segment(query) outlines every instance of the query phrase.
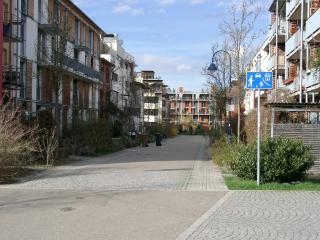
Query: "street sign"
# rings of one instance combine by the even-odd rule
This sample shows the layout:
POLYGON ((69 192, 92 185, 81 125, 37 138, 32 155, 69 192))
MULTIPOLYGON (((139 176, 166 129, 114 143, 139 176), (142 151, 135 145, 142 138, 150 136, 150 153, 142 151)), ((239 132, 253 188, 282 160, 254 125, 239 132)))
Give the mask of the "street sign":
POLYGON ((246 77, 246 88, 249 89, 272 89, 273 87, 272 72, 247 72, 246 77))

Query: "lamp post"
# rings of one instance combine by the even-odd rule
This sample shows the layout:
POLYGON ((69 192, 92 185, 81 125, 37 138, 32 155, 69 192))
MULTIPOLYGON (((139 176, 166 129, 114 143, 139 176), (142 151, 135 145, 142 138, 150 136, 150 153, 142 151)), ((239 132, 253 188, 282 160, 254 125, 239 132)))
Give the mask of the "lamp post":
MULTIPOLYGON (((229 64, 229 70, 230 68, 229 77, 229 84, 231 87, 232 77, 232 58, 229 52, 226 51, 222 49, 223 50, 219 50, 213 53, 212 59, 211 63, 208 68, 208 71, 213 72, 211 73, 218 71, 218 67, 216 63, 215 64, 216 56, 216 55, 222 52, 228 55, 230 61, 229 64)), ((231 121, 229 111, 228 114, 228 121, 227 128, 228 142, 231 143, 232 134, 231 127, 231 121)), ((225 92, 226 104, 227 102, 227 92, 225 92)), ((224 85, 225 83, 225 78, 224 80, 224 85)))

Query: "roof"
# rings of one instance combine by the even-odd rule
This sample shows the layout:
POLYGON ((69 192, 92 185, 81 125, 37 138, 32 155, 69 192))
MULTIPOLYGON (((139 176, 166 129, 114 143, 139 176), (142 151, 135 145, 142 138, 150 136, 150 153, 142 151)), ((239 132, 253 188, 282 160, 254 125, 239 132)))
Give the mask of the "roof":
POLYGON ((265 104, 271 107, 274 108, 288 109, 286 110, 293 109, 298 109, 302 110, 315 109, 318 111, 320 111, 320 103, 292 103, 278 102, 274 102, 273 103, 269 103, 265 104))
POLYGON ((82 14, 86 19, 86 20, 96 27, 101 33, 105 34, 104 30, 97 25, 86 13, 83 13, 85 12, 81 10, 74 2, 70 0, 66 0, 67 3, 69 4, 82 14))
POLYGON ((277 1, 279 1, 279 8, 281 8, 285 2, 285 0, 274 0, 273 1, 269 9, 270 12, 275 12, 276 11, 276 7, 277 1))

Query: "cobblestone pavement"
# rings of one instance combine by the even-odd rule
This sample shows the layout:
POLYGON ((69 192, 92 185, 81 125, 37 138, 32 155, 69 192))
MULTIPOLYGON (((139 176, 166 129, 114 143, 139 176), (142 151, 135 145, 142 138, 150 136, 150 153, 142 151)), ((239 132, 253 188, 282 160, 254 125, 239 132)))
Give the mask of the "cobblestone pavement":
POLYGON ((20 183, 1 187, 8 188, 33 189, 46 189, 104 191, 123 191, 146 190, 164 190, 187 191, 204 191, 227 190, 219 169, 214 166, 208 155, 208 139, 200 136, 192 137, 179 137, 167 140, 162 147, 156 147, 153 145, 148 148, 137 148, 97 158, 84 158, 78 163, 71 165, 59 167, 42 172, 30 178, 23 179, 20 183))
POLYGON ((231 192, 215 206, 205 214, 192 226, 184 233, 180 236, 179 240, 209 240, 213 239, 224 240, 238 239, 255 240, 271 240, 275 239, 280 240, 313 240, 320 239, 320 192, 291 192, 269 191, 240 191, 238 192, 231 192))
POLYGON ((97 158, 85 158, 72 164, 38 172, 37 174, 21 180, 19 183, 0 187, 0 240, 69 240, 73 239, 84 240, 173 240, 213 205, 226 195, 226 189, 220 171, 213 165, 208 155, 208 139, 198 136, 189 137, 184 136, 164 141, 163 147, 155 147, 153 143, 147 148, 136 148, 97 158))

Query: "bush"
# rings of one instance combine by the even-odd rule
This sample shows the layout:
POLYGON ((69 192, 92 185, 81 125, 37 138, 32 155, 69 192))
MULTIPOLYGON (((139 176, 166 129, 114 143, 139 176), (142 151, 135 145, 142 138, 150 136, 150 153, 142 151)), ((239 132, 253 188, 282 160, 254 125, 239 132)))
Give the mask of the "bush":
POLYGON ((218 141, 222 139, 224 135, 223 132, 224 131, 223 128, 219 127, 215 128, 212 128, 209 134, 210 134, 210 136, 211 142, 218 141))
MULTIPOLYGON (((271 138, 261 142, 261 182, 291 182, 303 180, 306 174, 306 171, 310 169, 314 163, 310 153, 310 147, 302 144, 301 142, 281 137, 277 138, 271 138)), ((256 179, 256 144, 252 143, 247 145, 240 145, 238 148, 234 158, 230 161, 230 166, 233 172, 239 177, 252 180, 256 179)))
POLYGON ((21 118, 21 114, 16 111, 12 111, 4 109, 0 109, 0 182, 9 180, 26 165, 29 161, 33 159, 34 152, 37 152, 37 138, 38 126, 27 126, 22 123, 21 118))
POLYGON ((212 156, 214 163, 215 163, 219 166, 225 168, 229 168, 230 164, 230 162, 233 158, 235 153, 235 145, 232 145, 228 144, 226 135, 224 136, 214 142, 212 146, 212 156))

